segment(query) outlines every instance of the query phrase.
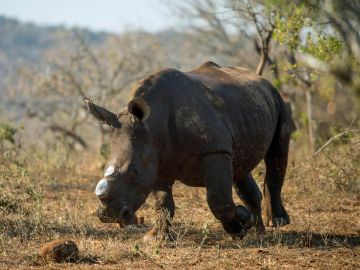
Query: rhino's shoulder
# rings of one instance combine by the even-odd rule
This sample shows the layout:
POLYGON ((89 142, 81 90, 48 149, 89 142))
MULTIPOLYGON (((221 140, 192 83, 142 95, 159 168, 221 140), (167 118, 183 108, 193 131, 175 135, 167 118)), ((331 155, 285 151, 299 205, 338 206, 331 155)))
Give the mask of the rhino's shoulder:
POLYGON ((155 89, 159 92, 163 87, 171 89, 171 84, 177 85, 180 80, 186 80, 187 78, 183 72, 173 68, 167 68, 159 71, 146 77, 145 79, 138 81, 132 89, 130 99, 139 96, 143 96, 155 89))

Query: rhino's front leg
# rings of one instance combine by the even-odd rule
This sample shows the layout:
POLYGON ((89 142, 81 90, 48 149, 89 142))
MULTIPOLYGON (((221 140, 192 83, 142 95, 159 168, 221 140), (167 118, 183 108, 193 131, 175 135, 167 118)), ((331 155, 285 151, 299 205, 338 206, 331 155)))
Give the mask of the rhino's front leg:
POLYGON ((221 222, 224 229, 234 238, 243 237, 248 229, 255 224, 255 219, 244 206, 236 206, 233 201, 232 194, 232 160, 230 155, 221 153, 217 154, 210 154, 205 156, 202 160, 202 172, 207 194, 207 201, 210 208, 215 217, 221 222))
POLYGON ((172 190, 172 185, 174 184, 174 180, 170 181, 166 181, 158 180, 156 185, 151 193, 154 200, 154 210, 156 217, 156 221, 154 226, 144 237, 144 241, 148 242, 155 240, 172 240, 175 238, 171 232, 171 225, 175 210, 175 204, 173 199, 172 190))

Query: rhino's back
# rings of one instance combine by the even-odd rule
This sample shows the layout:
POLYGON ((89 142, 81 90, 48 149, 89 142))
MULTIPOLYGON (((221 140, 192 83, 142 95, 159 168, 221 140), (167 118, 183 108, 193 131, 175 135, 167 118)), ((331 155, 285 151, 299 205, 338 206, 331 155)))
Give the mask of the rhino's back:
MULTIPOLYGON (((244 171, 252 169, 264 156, 271 143, 277 125, 279 113, 279 106, 282 101, 277 91, 268 81, 244 68, 232 67, 221 67, 216 64, 211 62, 207 62, 186 74, 193 80, 198 81, 205 87, 200 90, 214 109, 213 113, 219 115, 222 123, 231 137, 234 160, 234 165, 244 171)), ((216 135, 222 138, 226 138, 225 133, 216 135)), ((218 123, 213 128, 222 124, 218 123)))
POLYGON ((221 114, 222 120, 224 121, 234 137, 241 136, 243 139, 249 136, 255 141, 260 142, 261 138, 268 135, 271 139, 277 123, 279 111, 279 106, 282 101, 277 91, 268 81, 244 68, 234 67, 222 67, 212 62, 207 62, 187 74, 190 78, 201 83, 205 87, 200 90, 212 106, 217 114, 221 114))

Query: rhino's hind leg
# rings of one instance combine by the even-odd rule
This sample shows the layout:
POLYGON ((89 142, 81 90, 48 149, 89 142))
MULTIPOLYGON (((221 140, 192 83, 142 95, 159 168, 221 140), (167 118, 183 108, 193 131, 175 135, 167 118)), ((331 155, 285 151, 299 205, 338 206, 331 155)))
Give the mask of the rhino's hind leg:
POLYGON ((265 204, 265 213, 267 218, 266 222, 267 226, 283 226, 290 223, 290 219, 282 203, 281 192, 285 176, 288 158, 288 150, 291 132, 290 127, 284 123, 278 128, 275 134, 271 145, 265 157, 266 171, 264 190, 265 204))
POLYGON ((240 198, 245 204, 248 209, 254 214, 256 221, 256 229, 259 234, 265 231, 265 229, 262 218, 261 213, 261 205, 262 195, 260 190, 258 186, 250 173, 244 177, 239 179, 234 179, 233 183, 235 191, 240 198))
POLYGON ((158 180, 156 185, 151 194, 155 202, 154 207, 156 218, 155 226, 144 236, 144 241, 147 242, 157 240, 161 241, 166 240, 174 240, 174 236, 171 232, 171 225, 175 210, 175 205, 172 193, 172 186, 174 183, 174 181, 167 182, 158 180))
POLYGON ((253 215, 243 206, 235 206, 232 196, 232 161, 229 155, 220 153, 218 154, 209 154, 202 158, 202 174, 205 184, 207 195, 207 201, 211 211, 214 215, 221 223, 226 232, 230 234, 234 237, 243 237, 248 229, 254 225, 255 219, 253 215))

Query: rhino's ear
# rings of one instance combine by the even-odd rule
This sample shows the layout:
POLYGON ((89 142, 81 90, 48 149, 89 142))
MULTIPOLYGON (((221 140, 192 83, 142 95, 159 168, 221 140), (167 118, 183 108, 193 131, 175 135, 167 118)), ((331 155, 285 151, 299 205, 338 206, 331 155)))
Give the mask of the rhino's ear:
POLYGON ((144 98, 142 97, 136 97, 129 102, 128 107, 128 111, 133 115, 139 119, 139 120, 144 121, 150 116, 150 108, 148 104, 144 98))
POLYGON ((84 98, 84 100, 91 115, 96 118, 96 119, 102 123, 104 123, 114 127, 121 127, 121 125, 115 113, 111 112, 108 110, 102 107, 95 104, 88 98, 84 98))

